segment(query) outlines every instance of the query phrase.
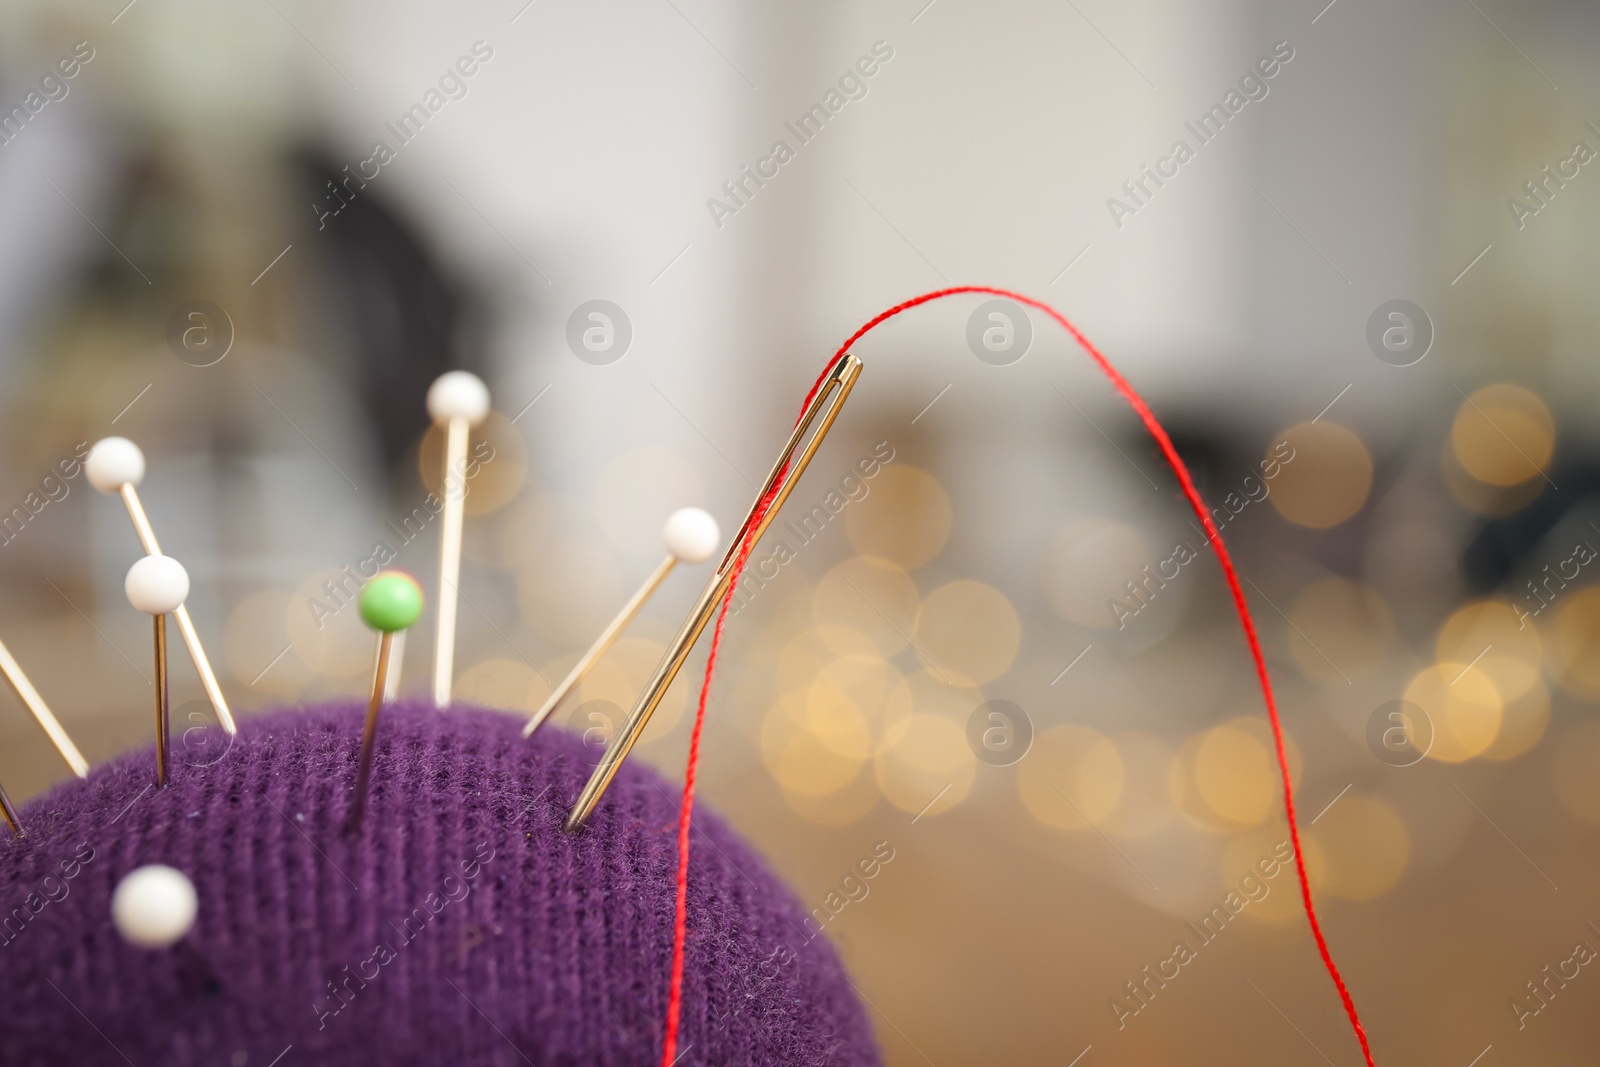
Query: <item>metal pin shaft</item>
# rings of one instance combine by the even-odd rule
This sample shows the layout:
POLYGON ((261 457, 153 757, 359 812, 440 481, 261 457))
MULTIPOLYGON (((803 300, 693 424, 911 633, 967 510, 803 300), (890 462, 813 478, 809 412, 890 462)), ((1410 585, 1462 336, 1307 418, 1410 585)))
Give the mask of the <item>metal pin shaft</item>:
POLYGON ((347 825, 351 830, 359 828, 363 819, 369 787, 379 712, 383 699, 394 634, 386 631, 380 634, 377 662, 371 694, 366 714, 355 790, 356 794, 347 825))
POLYGON ((59 753, 77 777, 84 778, 89 770, 87 762, 4 645, 0 643, 0 669, 20 699, 44 730, 59 753))
MULTIPOLYGON (((173 612, 185 645, 220 724, 228 735, 237 734, 237 728, 225 698, 185 605, 181 605, 173 612)), ((162 555, 152 527, 133 484, 125 483, 121 486, 120 495, 130 516, 137 535, 147 555, 162 555)))
POLYGON ((397 631, 392 645, 390 661, 387 667, 383 683, 383 700, 392 701, 398 697, 405 649, 407 641, 406 637, 407 631, 397 631))
POLYGON ((859 359, 848 352, 839 359, 802 414, 733 541, 619 732, 615 735, 569 815, 565 828, 570 831, 582 828, 639 737, 730 586, 732 568, 746 538, 752 551, 795 487, 838 416, 863 367, 859 359), (818 429, 797 457, 795 451, 820 412, 818 429), (774 494, 767 510, 761 512, 761 501, 774 494))
POLYGON ((677 558, 669 553, 596 640, 590 648, 552 692, 543 705, 530 719, 523 729, 523 736, 528 737, 543 723, 568 694, 587 674, 596 662, 605 654, 676 565, 677 558))
POLYGON ((166 615, 153 615, 155 677, 157 781, 158 788, 165 788, 169 782, 169 696, 166 615))
POLYGON ((11 800, 2 787, 0 787, 0 811, 15 836, 20 837, 25 836, 25 831, 22 827, 19 818, 11 800))
POLYGON ((441 561, 434 671, 434 705, 442 708, 449 704, 453 685, 453 663, 456 632, 464 518, 465 474, 470 421, 464 416, 450 418, 447 425, 444 480, 441 487, 444 499, 441 529, 441 561), (460 484, 452 491, 452 478, 462 478, 460 484))

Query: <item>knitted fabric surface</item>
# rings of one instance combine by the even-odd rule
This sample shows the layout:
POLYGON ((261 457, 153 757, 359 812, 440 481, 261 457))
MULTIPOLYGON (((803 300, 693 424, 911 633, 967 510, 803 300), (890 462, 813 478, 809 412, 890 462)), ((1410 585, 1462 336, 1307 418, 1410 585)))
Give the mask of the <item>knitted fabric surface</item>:
MULTIPOLYGON (((363 710, 351 702, 244 719, 231 742, 214 729, 174 737, 171 786, 156 790, 154 750, 135 752, 47 793, 22 809, 27 837, 0 845, 0 962, 7 988, 0 1000, 0 1062, 10 1067, 38 1064, 229 1065, 236 1067, 378 1064, 656 1066, 660 1054, 672 949, 679 789, 633 760, 624 766, 584 832, 567 834, 561 824, 597 758, 575 735, 549 727, 525 741, 519 718, 478 708, 398 702, 382 709, 368 809, 360 830, 347 832, 363 710), (199 915, 189 936, 172 949, 151 951, 125 944, 110 922, 111 892, 129 870, 156 862, 187 873, 199 895, 199 915)), ((868 1020, 827 940, 804 937, 806 912, 743 840, 710 815, 695 821, 680 1063, 684 1065, 879 1065, 868 1020)))

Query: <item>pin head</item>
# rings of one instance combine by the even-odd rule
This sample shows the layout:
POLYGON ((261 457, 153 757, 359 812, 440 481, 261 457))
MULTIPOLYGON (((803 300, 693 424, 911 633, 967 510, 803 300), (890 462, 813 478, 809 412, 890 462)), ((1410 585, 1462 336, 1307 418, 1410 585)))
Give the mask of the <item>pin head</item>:
POLYGON ((362 590, 359 602, 359 609, 362 619, 372 628, 381 632, 391 633, 407 629, 417 621, 423 611, 423 593, 416 580, 404 572, 390 570, 381 572, 368 581, 362 590))
POLYGON ((434 381, 427 394, 426 403, 430 416, 437 422, 446 422, 462 416, 474 425, 483 421, 490 409, 490 400, 487 387, 481 379, 467 371, 449 371, 434 381))
POLYGON ((175 559, 161 554, 141 558, 130 568, 125 581, 125 592, 130 602, 136 609, 151 615, 162 615, 171 613, 184 603, 190 590, 189 578, 184 567, 175 559))
POLYGON ((139 447, 127 438, 113 436, 101 440, 94 445, 85 461, 84 468, 87 479, 95 489, 107 493, 118 493, 125 484, 139 485, 145 473, 145 459, 139 447))
POLYGON ((669 552, 681 562, 698 563, 708 558, 715 552, 720 540, 720 531, 716 520, 705 510, 690 507, 677 510, 668 518, 663 535, 669 552))
POLYGON ((192 882, 181 872, 169 866, 155 864, 138 868, 124 876, 113 893, 111 911, 114 926, 124 939, 135 946, 153 949, 170 947, 186 936, 193 926, 198 910, 197 894, 192 882))

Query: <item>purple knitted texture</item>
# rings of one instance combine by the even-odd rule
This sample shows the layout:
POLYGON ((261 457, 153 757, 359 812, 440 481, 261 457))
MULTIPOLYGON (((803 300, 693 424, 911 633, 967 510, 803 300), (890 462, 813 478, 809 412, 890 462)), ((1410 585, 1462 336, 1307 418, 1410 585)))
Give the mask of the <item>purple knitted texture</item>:
MULTIPOLYGON (((359 833, 347 833, 363 708, 342 703, 245 719, 232 743, 213 728, 174 738, 172 785, 156 791, 153 750, 136 752, 54 789, 22 810, 27 837, 0 846, 0 1064, 230 1065, 240 1067, 320 1065, 658 1065, 671 960, 679 789, 634 760, 622 768, 585 832, 568 835, 560 825, 597 758, 576 736, 550 726, 524 741, 519 718, 479 708, 400 702, 382 709, 369 808, 359 833), (196 928, 174 950, 143 950, 124 943, 109 921, 111 892, 130 869, 165 863, 188 874, 200 896, 196 928)), ((750 848, 711 813, 694 820, 681 1065, 876 1065, 881 1062, 864 1012, 827 940, 807 938, 806 912, 750 848)))

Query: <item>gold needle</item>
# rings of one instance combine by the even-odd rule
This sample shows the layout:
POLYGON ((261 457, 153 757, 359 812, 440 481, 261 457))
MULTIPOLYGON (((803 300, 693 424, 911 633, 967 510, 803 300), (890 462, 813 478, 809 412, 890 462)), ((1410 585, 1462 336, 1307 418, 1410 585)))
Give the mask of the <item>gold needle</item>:
POLYGON ((699 508, 682 508, 668 518, 663 534, 669 553, 614 618, 524 727, 523 736, 528 737, 538 728, 619 637, 678 562, 699 563, 710 557, 721 538, 714 517, 699 508))
POLYGON ((566 830, 578 830, 585 824, 641 733, 729 588, 732 569, 742 545, 747 539, 752 549, 775 518, 831 428, 860 373, 863 364, 855 356, 846 352, 834 365, 801 416, 740 529, 622 727, 612 739, 568 817, 566 830), (797 457, 794 453, 811 425, 822 414, 818 429, 797 457), (774 494, 769 507, 762 513, 761 501, 774 494))

